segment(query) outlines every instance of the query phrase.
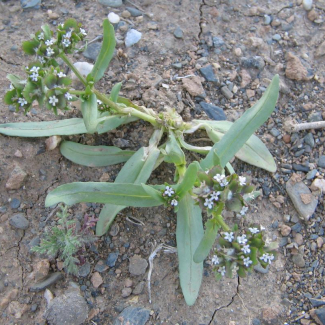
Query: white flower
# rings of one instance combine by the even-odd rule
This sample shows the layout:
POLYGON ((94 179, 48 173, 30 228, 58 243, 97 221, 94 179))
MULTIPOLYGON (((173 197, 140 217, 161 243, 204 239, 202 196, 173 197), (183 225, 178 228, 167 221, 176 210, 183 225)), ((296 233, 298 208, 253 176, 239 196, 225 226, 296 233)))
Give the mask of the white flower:
POLYGON ((213 178, 215 180, 219 183, 220 183, 225 179, 225 175, 220 174, 216 174, 213 178))
POLYGON ((237 239, 238 243, 241 244, 245 245, 247 243, 247 239, 245 234, 241 235, 243 236, 238 236, 237 239))
POLYGON ((245 266, 247 267, 251 266, 249 265, 253 263, 252 262, 249 257, 246 257, 246 259, 245 257, 243 261, 245 266))
POLYGON ((49 39, 51 40, 46 40, 45 43, 46 46, 50 46, 54 44, 54 39, 49 39))
POLYGON ((27 104, 27 102, 24 98, 20 98, 19 97, 18 102, 20 105, 21 106, 23 106, 27 104))
POLYGON ((65 38, 62 42, 62 44, 66 47, 67 47, 72 43, 68 40, 70 39, 65 38))
POLYGON ((255 227, 253 228, 248 228, 251 233, 254 234, 258 233, 259 231, 259 229, 255 227))
POLYGON ((49 57, 53 55, 54 54, 54 50, 53 49, 49 47, 48 49, 47 47, 47 56, 49 56, 49 57))
POLYGON ((73 97, 72 96, 68 91, 65 95, 65 97, 67 100, 71 100, 73 97))
POLYGON ((221 266, 223 267, 218 268, 218 272, 223 276, 225 276, 226 270, 225 266, 221 266))
POLYGON ((42 31, 38 36, 39 41, 40 40, 44 40, 44 34, 42 31))
POLYGON ((218 200, 218 196, 219 196, 221 192, 219 191, 215 192, 214 190, 213 193, 211 195, 211 200, 219 201, 218 200))
POLYGON ((34 72, 34 74, 33 72, 31 76, 30 74, 30 78, 33 80, 31 81, 37 81, 38 80, 38 76, 39 76, 37 72, 34 72))
POLYGON ((53 97, 49 97, 49 102, 52 106, 56 106, 56 103, 58 103, 58 98, 55 96, 51 96, 53 97))
POLYGON ((245 245, 241 250, 245 253, 243 254, 249 254, 251 252, 250 247, 249 245, 245 245))
POLYGON ((97 99, 97 103, 98 105, 102 105, 103 104, 101 100, 97 99))
POLYGON ((167 186, 166 187, 164 194, 170 197, 175 193, 173 189, 171 187, 167 186))
POLYGON ((178 201, 175 199, 174 198, 171 202, 172 207, 173 206, 177 206, 178 205, 178 201))
POLYGON ((214 204, 212 199, 206 198, 204 204, 204 206, 209 207, 207 208, 212 209, 214 204))
POLYGON ((85 30, 86 29, 80 28, 80 33, 85 36, 87 36, 87 34, 85 30))
POLYGON ((38 58, 40 62, 40 63, 44 64, 46 62, 44 58, 45 57, 39 56, 38 58))
POLYGON ((201 183, 201 186, 203 184, 204 188, 203 189, 203 193, 204 195, 208 195, 211 191, 209 187, 204 185, 206 184, 204 183, 201 183))
POLYGON ((246 177, 240 176, 239 177, 239 182, 241 186, 247 185, 246 184, 246 177))
POLYGON ((39 71, 40 67, 33 66, 30 70, 30 72, 33 72, 38 73, 38 69, 39 71))
POLYGON ((211 262, 215 265, 220 263, 219 259, 217 255, 214 255, 211 260, 211 262))
POLYGON ((259 258, 266 263, 272 264, 271 263, 271 261, 274 260, 274 256, 272 254, 264 253, 262 257, 259 258))
POLYGON ((59 78, 61 78, 66 77, 66 73, 65 75, 64 73, 60 71, 58 74, 57 74, 59 78))
POLYGON ((230 242, 232 242, 234 238, 234 236, 233 232, 228 232, 230 233, 226 232, 225 231, 224 238, 224 239, 230 242))
POLYGON ((244 206, 243 206, 240 212, 240 215, 244 216, 248 210, 248 207, 244 206))

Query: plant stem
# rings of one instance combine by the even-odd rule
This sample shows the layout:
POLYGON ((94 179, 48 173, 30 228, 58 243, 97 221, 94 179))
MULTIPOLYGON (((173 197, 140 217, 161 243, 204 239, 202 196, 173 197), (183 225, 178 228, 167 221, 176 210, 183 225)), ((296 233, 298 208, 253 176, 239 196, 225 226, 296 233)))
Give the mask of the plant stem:
POLYGON ((62 52, 61 52, 59 56, 68 66, 75 74, 79 79, 85 86, 87 85, 87 81, 86 80, 80 73, 76 68, 70 61, 68 57, 62 52))
POLYGON ((218 215, 214 215, 214 217, 218 225, 221 226, 221 227, 223 230, 228 232, 229 230, 230 232, 230 229, 228 225, 227 225, 223 219, 223 218, 220 214, 218 215))
POLYGON ((79 95, 83 95, 86 93, 83 91, 74 90, 70 89, 69 92, 70 94, 79 95))

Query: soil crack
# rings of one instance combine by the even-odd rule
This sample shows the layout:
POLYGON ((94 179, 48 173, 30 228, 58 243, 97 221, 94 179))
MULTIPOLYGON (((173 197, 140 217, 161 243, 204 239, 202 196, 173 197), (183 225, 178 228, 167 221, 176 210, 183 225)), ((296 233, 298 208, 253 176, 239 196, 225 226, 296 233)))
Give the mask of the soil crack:
POLYGON ((237 285, 235 294, 233 295, 229 303, 216 309, 213 314, 209 323, 207 324, 210 325, 211 325, 217 313, 218 312, 223 309, 226 308, 227 308, 233 303, 235 298, 239 293, 240 279, 238 275, 237 278, 237 285))
POLYGON ((203 12, 203 7, 206 5, 205 0, 202 0, 200 5, 199 8, 200 19, 199 20, 199 28, 200 30, 198 35, 198 39, 200 39, 203 31, 202 24, 204 23, 203 12))

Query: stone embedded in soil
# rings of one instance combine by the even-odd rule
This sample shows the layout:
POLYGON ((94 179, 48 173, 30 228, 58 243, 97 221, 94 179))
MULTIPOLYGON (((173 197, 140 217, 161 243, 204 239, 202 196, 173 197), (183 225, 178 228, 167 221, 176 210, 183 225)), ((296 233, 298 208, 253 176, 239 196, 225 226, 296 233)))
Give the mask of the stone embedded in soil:
POLYGON ((0 301, 0 309, 1 311, 7 308, 8 304, 14 299, 18 296, 19 290, 17 289, 13 289, 9 291, 3 297, 0 301))
POLYGON ((113 325, 124 325, 128 324, 137 325, 145 325, 148 320, 150 316, 150 310, 144 308, 138 307, 128 306, 130 307, 125 308, 117 317, 114 322, 113 325))
POLYGON ((251 77, 247 70, 243 69, 240 72, 241 79, 241 83, 240 87, 243 88, 245 88, 251 81, 251 77))
POLYGON ((6 184, 6 188, 10 190, 18 189, 22 186, 27 174, 19 165, 16 165, 12 172, 11 172, 8 180, 6 184))
POLYGON ((200 69, 201 74, 202 74, 206 81, 214 83, 219 83, 219 79, 217 78, 216 77, 214 72, 213 69, 212 65, 208 65, 200 69))
POLYGON ((31 8, 38 9, 40 8, 41 0, 21 0, 20 3, 21 1, 21 6, 23 9, 27 9, 31 8))
POLYGON ((324 308, 320 308, 315 310, 315 314, 320 322, 320 324, 325 325, 325 308, 323 307, 324 308))
POLYGON ((123 4, 122 0, 99 0, 99 3, 105 6, 113 7, 118 8, 116 7, 121 7, 123 4))
POLYGON ((291 227, 290 227, 287 225, 282 225, 280 231, 282 236, 287 236, 289 235, 291 231, 291 227))
POLYGON ((114 267, 118 258, 119 254, 117 253, 110 253, 108 256, 107 261, 106 259, 106 264, 110 267, 114 267))
POLYGON ((233 94, 229 89, 227 86, 223 86, 221 89, 221 92, 224 96, 225 97, 228 99, 232 99, 233 98, 233 94))
POLYGON ((91 280, 91 282, 94 287, 94 288, 98 288, 103 282, 103 280, 101 276, 98 272, 96 272, 92 275, 91 280))
MULTIPOLYGON (((302 218, 306 221, 310 220, 309 219, 313 214, 314 213, 318 203, 318 199, 312 195, 309 189, 303 182, 299 182, 295 183, 291 178, 286 184, 286 190, 294 205, 297 211, 301 217, 302 218), (301 195, 306 195, 304 194, 311 195, 313 196, 309 196, 310 202, 310 203, 305 204, 303 200, 301 195)), ((302 197, 305 198, 305 196, 302 197)))
POLYGON ((78 274, 80 277, 84 277, 88 276, 90 272, 91 266, 89 262, 84 263, 82 266, 79 267, 78 274))
POLYGON ((134 29, 130 29, 127 33, 125 39, 125 43, 126 47, 130 47, 135 44, 139 42, 142 36, 142 33, 134 29))
POLYGON ((183 87, 192 97, 201 96, 205 94, 205 92, 202 85, 200 77, 196 76, 189 78, 184 78, 182 79, 183 87))
POLYGON ((19 229, 26 230, 29 226, 29 222, 22 213, 21 213, 13 215, 10 219, 9 222, 9 224, 13 227, 19 229))
POLYGON ((48 287, 60 280, 63 276, 64 275, 60 272, 56 272, 51 274, 45 279, 45 280, 30 287, 30 291, 33 292, 38 292, 44 290, 48 287))
POLYGON ((15 209, 19 208, 20 204, 21 203, 19 199, 15 198, 13 198, 10 203, 10 207, 13 209, 15 209))
POLYGON ((138 17, 143 15, 143 13, 139 10, 135 8, 131 7, 126 7, 126 10, 129 11, 132 17, 138 17))
POLYGON ((23 304, 17 301, 11 301, 6 311, 8 311, 6 312, 14 317, 14 318, 19 319, 22 317, 22 316, 29 308, 27 304, 23 304))
POLYGON ((321 155, 318 160, 317 165, 322 168, 325 168, 325 155, 321 155))
POLYGON ((56 297, 51 301, 50 305, 47 309, 44 316, 50 325, 60 325, 64 324, 75 325, 80 325, 84 323, 88 316, 88 308, 87 303, 77 290, 76 291, 68 292, 56 297))
POLYGON ((122 291, 122 297, 125 298, 130 296, 132 292, 132 288, 126 287, 128 288, 123 288, 122 291))
POLYGON ((265 308, 262 309, 262 317, 264 321, 268 324, 276 324, 275 322, 280 315, 281 313, 281 307, 276 305, 276 306, 269 307, 265 308))
POLYGON ((181 28, 179 27, 177 27, 174 32, 174 36, 178 39, 182 39, 183 37, 183 32, 181 28))
POLYGON ((227 118, 222 108, 219 107, 202 101, 201 103, 200 101, 200 106, 202 107, 204 111, 208 116, 210 118, 218 121, 219 120, 226 120, 227 118))
POLYGON ((264 68, 265 64, 265 62, 263 58, 259 56, 255 56, 250 58, 242 57, 241 60, 241 65, 245 68, 254 68, 260 70, 261 70, 264 68))
POLYGON ((299 267, 303 267, 305 266, 305 262, 304 258, 302 254, 298 253, 298 254, 292 256, 292 260, 295 265, 299 267))
POLYGON ((311 298, 309 298, 309 300, 313 307, 319 307, 325 305, 325 300, 321 299, 311 298))
POLYGON ((323 41, 318 47, 315 53, 316 58, 317 57, 324 56, 325 54, 325 41, 323 41))
POLYGON ((129 265, 129 271, 131 274, 136 276, 141 275, 145 273, 148 266, 148 262, 140 256, 138 255, 134 255, 134 256, 130 258, 129 265))
POLYGON ((144 289, 145 283, 146 282, 142 281, 138 283, 135 287, 133 291, 133 293, 134 295, 138 295, 142 293, 144 289))
POLYGON ((100 42, 96 42, 89 44, 87 48, 83 53, 83 55, 87 58, 91 60, 96 61, 97 58, 101 49, 102 43, 100 42))
POLYGON ((293 80, 300 81, 306 81, 311 79, 312 78, 308 76, 308 72, 307 70, 298 57, 290 52, 287 52, 285 58, 287 62, 287 64, 285 72, 286 77, 293 80))
POLYGON ((44 278, 48 275, 50 267, 50 264, 48 259, 43 259, 33 264, 33 270, 27 277, 27 279, 33 279, 34 281, 38 281, 44 278))
POLYGON ((54 135, 56 136, 52 136, 48 138, 45 142, 46 146, 46 150, 49 151, 54 150, 60 143, 62 139, 60 136, 54 135))

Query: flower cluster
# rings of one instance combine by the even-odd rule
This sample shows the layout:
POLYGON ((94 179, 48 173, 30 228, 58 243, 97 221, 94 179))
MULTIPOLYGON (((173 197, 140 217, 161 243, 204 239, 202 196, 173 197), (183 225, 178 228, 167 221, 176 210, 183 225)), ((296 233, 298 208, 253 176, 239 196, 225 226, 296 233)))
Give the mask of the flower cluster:
POLYGON ((164 190, 163 191, 162 196, 165 198, 167 205, 175 207, 179 206, 178 205, 178 197, 175 192, 173 188, 168 185, 166 185, 164 190))
POLYGON ((222 173, 222 169, 217 166, 205 172, 199 172, 199 178, 201 182, 200 187, 194 189, 193 192, 197 195, 197 199, 202 209, 206 209, 209 214, 218 209, 222 204, 227 210, 236 212, 238 216, 245 216, 248 210, 247 202, 245 198, 248 194, 253 193, 254 187, 250 185, 246 177, 235 174, 227 176, 222 173))
POLYGON ((251 271, 254 265, 260 263, 263 267, 267 267, 274 259, 275 251, 266 251, 265 243, 263 239, 263 232, 261 227, 249 227, 247 230, 240 234, 236 225, 231 231, 221 233, 221 234, 217 239, 217 248, 215 251, 215 255, 212 256, 211 262, 214 267, 217 279, 219 279, 225 275, 232 277, 235 272, 240 276, 244 277, 247 271, 251 271))

